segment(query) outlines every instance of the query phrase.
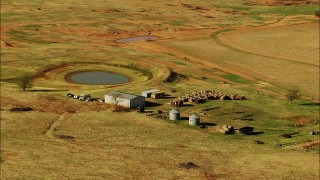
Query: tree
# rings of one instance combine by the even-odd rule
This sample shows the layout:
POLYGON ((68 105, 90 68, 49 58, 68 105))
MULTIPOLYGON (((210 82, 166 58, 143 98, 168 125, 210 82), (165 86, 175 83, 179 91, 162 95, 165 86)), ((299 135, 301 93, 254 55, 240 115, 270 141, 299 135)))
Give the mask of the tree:
POLYGON ((288 101, 290 101, 292 103, 294 99, 298 99, 301 95, 300 94, 300 90, 296 89, 293 89, 289 90, 286 96, 288 101))
POLYGON ((16 83, 20 89, 22 89, 24 92, 26 89, 27 88, 31 88, 33 86, 34 76, 35 75, 29 74, 25 74, 21 76, 16 79, 16 83))
POLYGON ((119 111, 120 108, 119 103, 123 100, 121 98, 121 94, 114 94, 113 93, 112 98, 114 105, 114 111, 119 111))

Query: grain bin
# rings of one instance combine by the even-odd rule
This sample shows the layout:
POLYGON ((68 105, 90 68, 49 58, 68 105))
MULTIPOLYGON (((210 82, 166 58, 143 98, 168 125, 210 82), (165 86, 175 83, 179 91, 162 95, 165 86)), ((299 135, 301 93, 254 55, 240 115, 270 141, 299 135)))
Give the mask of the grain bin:
POLYGON ((196 125, 200 124, 200 117, 198 115, 194 114, 190 116, 189 117, 189 125, 193 126, 196 125))
POLYGON ((174 109, 170 111, 169 114, 169 119, 172 120, 179 120, 180 118, 180 111, 176 109, 174 109))

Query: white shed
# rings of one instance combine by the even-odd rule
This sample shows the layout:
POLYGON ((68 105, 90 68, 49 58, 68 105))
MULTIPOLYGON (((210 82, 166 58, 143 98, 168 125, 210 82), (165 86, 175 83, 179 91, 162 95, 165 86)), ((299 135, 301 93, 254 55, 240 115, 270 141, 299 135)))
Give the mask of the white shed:
POLYGON ((105 95, 105 103, 113 104, 117 103, 118 105, 130 108, 135 108, 141 106, 145 106, 145 97, 137 95, 127 93, 116 91, 112 91, 105 95))
POLYGON ((160 90, 156 89, 152 89, 150 90, 142 91, 142 96, 147 97, 151 97, 151 94, 155 92, 160 92, 160 90))

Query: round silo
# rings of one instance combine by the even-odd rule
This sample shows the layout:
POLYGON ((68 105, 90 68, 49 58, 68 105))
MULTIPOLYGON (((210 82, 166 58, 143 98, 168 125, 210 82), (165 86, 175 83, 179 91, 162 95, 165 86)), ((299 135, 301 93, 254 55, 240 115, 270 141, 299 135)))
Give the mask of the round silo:
POLYGON ((189 125, 193 126, 196 125, 200 124, 200 117, 198 115, 194 114, 190 116, 189 117, 189 125))
POLYGON ((179 120, 180 118, 180 111, 176 109, 174 109, 170 111, 169 114, 169 119, 172 120, 179 120))

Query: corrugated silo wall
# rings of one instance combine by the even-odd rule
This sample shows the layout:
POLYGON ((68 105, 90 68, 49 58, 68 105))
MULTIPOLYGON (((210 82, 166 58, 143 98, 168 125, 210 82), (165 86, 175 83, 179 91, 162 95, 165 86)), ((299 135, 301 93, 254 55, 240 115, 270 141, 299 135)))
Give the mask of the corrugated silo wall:
POLYGON ((172 120, 179 120, 180 118, 180 113, 176 113, 170 112, 169 115, 169 119, 172 120))

